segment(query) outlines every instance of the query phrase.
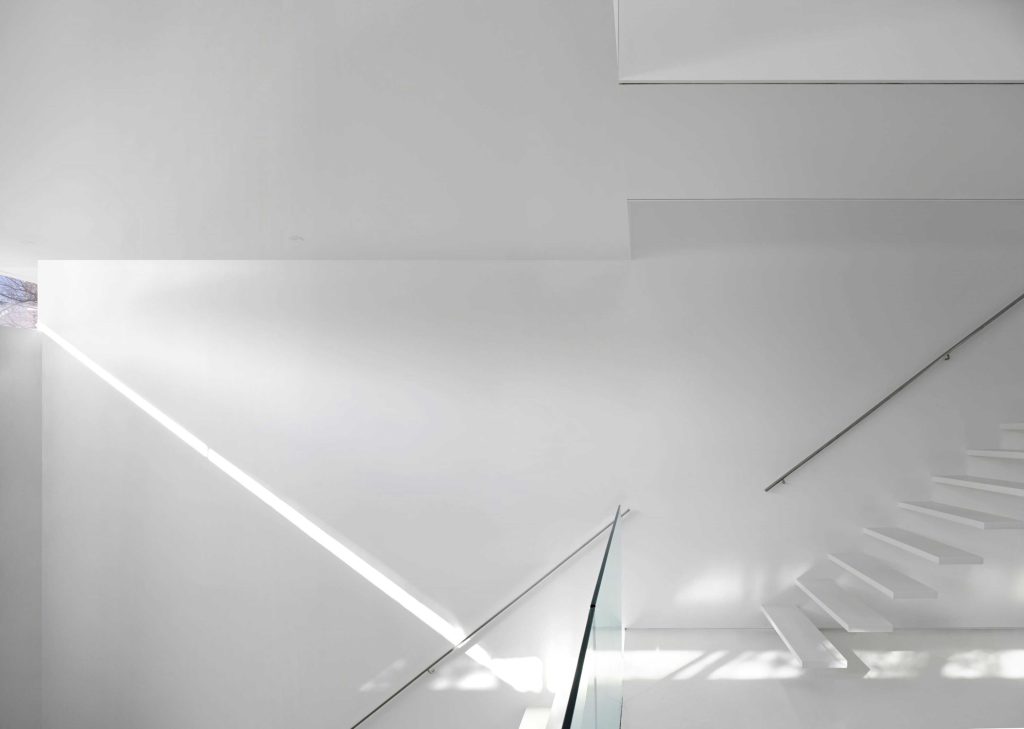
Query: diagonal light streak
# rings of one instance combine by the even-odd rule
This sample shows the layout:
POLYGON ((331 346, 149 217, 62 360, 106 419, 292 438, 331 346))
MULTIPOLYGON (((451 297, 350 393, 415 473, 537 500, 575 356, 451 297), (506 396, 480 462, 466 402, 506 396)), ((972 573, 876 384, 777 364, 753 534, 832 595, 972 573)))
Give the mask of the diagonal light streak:
MULTIPOLYGON (((38 330, 141 410, 198 453, 235 482, 419 620, 455 647, 463 642, 467 635, 461 628, 449 622, 351 550, 225 457, 215 451, 198 437, 93 360, 43 323, 38 323, 38 330)), ((475 652, 472 648, 467 654, 475 653, 469 656, 489 668, 490 658, 480 649, 475 652)))

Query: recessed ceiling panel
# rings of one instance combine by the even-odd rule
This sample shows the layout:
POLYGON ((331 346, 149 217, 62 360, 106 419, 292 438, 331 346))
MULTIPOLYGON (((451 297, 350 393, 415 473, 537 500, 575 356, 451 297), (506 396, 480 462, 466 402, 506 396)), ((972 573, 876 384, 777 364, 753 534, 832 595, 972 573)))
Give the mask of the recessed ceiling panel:
POLYGON ((899 82, 922 83, 961 82, 1024 82, 1024 4, 1018 0, 688 0, 618 0, 618 25, 621 81, 628 83, 790 82, 899 82))

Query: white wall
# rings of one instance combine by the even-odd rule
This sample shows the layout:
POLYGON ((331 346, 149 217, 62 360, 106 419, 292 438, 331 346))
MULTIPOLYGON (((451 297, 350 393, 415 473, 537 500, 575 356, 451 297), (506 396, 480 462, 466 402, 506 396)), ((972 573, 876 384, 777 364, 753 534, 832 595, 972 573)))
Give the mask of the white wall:
POLYGON ((37 331, 0 328, 0 402, 4 411, 0 423, 0 577, 0 727, 15 729, 33 729, 40 726, 40 476, 41 454, 40 429, 41 370, 40 366, 41 338, 37 331))
MULTIPOLYGON (((757 606, 832 549, 858 546, 861 526, 898 521, 896 499, 927 494, 930 469, 962 469, 962 448, 994 439, 999 420, 1021 417, 1022 311, 1010 316, 771 496, 762 487, 946 345, 1018 293, 1024 253, 1010 248, 899 248, 764 247, 682 251, 627 263, 47 262, 41 267, 44 321, 245 470, 361 552, 451 621, 472 627, 578 543, 621 502, 637 510, 626 531, 626 620, 633 627, 761 626, 757 606)), ((259 704, 259 685, 298 680, 307 726, 325 725, 373 704, 374 692, 345 693, 391 665, 410 674, 444 643, 239 490, 51 344, 45 351, 46 618, 43 662, 53 724, 73 706, 87 726, 109 725, 124 682, 137 718, 160 706, 168 726, 230 715, 258 723, 300 699, 298 687, 259 704), (182 695, 167 696, 165 661, 171 661, 182 695)), ((1008 626, 1021 624, 1021 536, 947 534, 949 539, 985 552, 986 566, 927 576, 944 595, 933 606, 878 604, 900 625, 1008 626)))

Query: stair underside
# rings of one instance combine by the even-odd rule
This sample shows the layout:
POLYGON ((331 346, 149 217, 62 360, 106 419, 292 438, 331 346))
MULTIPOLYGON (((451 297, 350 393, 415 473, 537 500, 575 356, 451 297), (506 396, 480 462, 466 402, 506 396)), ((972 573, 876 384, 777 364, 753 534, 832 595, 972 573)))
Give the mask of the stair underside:
POLYGON ((827 613, 849 632, 891 632, 893 628, 892 624, 857 598, 845 591, 832 580, 813 578, 804 575, 796 580, 796 584, 827 613))
POLYGON ((933 501, 923 502, 903 502, 899 504, 901 508, 980 529, 1019 529, 1024 528, 1024 522, 1010 517, 967 509, 933 501))
POLYGON ((989 458, 1017 460, 1024 460, 1024 450, 994 449, 971 449, 966 452, 969 456, 989 458))
POLYGON ((982 557, 901 528, 895 527, 871 527, 863 529, 865 534, 936 564, 980 564, 984 562, 982 557))
POLYGON ((886 562, 858 552, 829 554, 829 559, 891 599, 922 598, 937 598, 937 591, 913 579, 894 568, 886 562))
POLYGON ((933 482, 940 484, 957 486, 1014 496, 1024 497, 1024 483, 1020 482, 993 479, 962 475, 941 475, 932 477, 933 482))
POLYGON ((803 668, 847 668, 847 660, 799 608, 792 606, 762 606, 762 611, 781 639, 797 659, 803 668))

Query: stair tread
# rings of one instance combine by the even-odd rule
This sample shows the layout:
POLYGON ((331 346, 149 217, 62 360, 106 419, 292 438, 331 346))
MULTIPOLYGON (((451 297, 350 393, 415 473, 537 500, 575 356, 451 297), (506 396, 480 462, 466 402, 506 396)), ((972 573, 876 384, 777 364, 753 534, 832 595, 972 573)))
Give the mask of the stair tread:
POLYGON ((827 613, 849 632, 890 632, 894 629, 891 623, 856 597, 842 589, 836 582, 827 579, 813 578, 804 575, 796 580, 796 584, 827 613))
POLYGON ((982 557, 905 529, 897 527, 869 527, 864 529, 865 533, 875 538, 937 564, 980 564, 984 562, 982 557))
POLYGON ((963 475, 939 475, 932 477, 933 482, 942 484, 959 486, 998 493, 1024 497, 1024 482, 1020 482, 963 475))
POLYGON ((923 501, 919 502, 902 502, 898 505, 904 509, 929 515, 981 529, 1015 529, 1024 528, 1024 522, 1010 517, 973 510, 933 501, 923 501))
POLYGON ((1004 423, 1000 425, 1001 429, 1011 431, 1024 431, 1024 423, 1020 422, 1015 422, 1011 423, 1004 423))
POLYGON ((966 452, 970 456, 1019 460, 1024 460, 1024 450, 1004 449, 970 449, 966 452))
POLYGON ((795 606, 781 605, 769 606, 765 605, 760 608, 776 632, 804 668, 847 668, 847 660, 813 623, 804 612, 795 606))
POLYGON ((830 560, 882 593, 893 599, 916 598, 934 598, 938 595, 935 590, 911 578, 884 561, 860 552, 846 552, 829 555, 830 560))

